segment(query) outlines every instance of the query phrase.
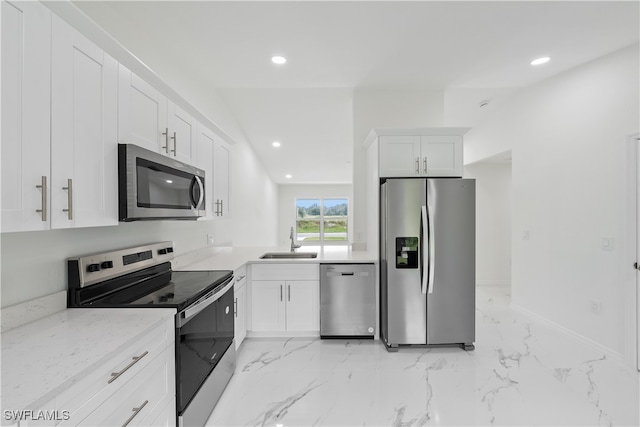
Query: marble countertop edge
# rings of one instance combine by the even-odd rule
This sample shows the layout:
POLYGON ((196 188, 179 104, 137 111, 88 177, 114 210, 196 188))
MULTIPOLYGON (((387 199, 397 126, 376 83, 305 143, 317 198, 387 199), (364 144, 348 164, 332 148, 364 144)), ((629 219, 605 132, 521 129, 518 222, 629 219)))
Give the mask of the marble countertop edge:
POLYGON ((2 346, 2 410, 26 410, 55 409, 44 406, 52 403, 59 394, 83 378, 98 366, 105 363, 151 330, 175 315, 175 309, 129 309, 105 308, 103 309, 68 309, 1 334, 2 346), (104 331, 97 339, 93 348, 87 349, 82 346, 92 338, 80 333, 75 346, 65 347, 69 334, 87 326, 85 322, 92 322, 91 332, 104 331), (126 320, 139 319, 134 332, 123 333, 120 322, 113 321, 118 317, 126 320), (37 349, 44 348, 56 350, 66 347, 56 354, 44 354, 37 349), (51 362, 57 360, 62 363, 54 363, 59 370, 52 372, 47 368, 51 362), (107 335, 111 336, 106 347, 101 338, 107 335))

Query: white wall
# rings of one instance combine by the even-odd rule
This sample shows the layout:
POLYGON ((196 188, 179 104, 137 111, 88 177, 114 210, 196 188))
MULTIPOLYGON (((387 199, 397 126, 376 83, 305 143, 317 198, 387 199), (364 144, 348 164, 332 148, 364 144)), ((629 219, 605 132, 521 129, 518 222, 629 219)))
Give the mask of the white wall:
MULTIPOLYGON (((173 64, 171 68, 153 69, 160 78, 233 139, 231 167, 231 218, 208 221, 167 221, 137 222, 108 227, 21 233, 2 233, 1 238, 1 306, 5 307, 67 289, 66 267, 65 258, 163 240, 175 241, 177 255, 201 248, 207 245, 206 234, 213 234, 217 246, 226 244, 270 246, 276 244, 277 202, 278 187, 269 177, 265 169, 251 148, 240 127, 218 93, 213 92, 203 93, 200 85, 189 76, 183 64, 173 64)), ((157 51, 157 46, 149 44, 150 53, 157 51)), ((140 52, 141 57, 145 57, 145 52, 140 52)), ((89 25, 84 20, 77 21, 89 25)))
POLYGON ((470 131, 465 138, 465 159, 470 161, 511 149, 513 157, 512 244, 512 300, 513 304, 572 331, 617 356, 624 357, 624 339, 630 313, 625 312, 625 298, 629 297, 628 283, 624 280, 623 250, 632 238, 624 231, 625 136, 639 129, 639 67, 638 44, 569 71, 521 91, 504 104, 493 116, 470 131), (591 298, 601 302, 601 313, 595 314, 589 311, 591 298), (613 250, 602 250, 602 237, 613 238, 613 250))
POLYGON ((406 128, 435 127, 443 125, 444 100, 444 91, 435 90, 381 89, 369 89, 357 89, 354 94, 353 109, 354 124, 353 191, 354 195, 353 206, 355 233, 356 237, 362 236, 362 240, 356 238, 354 248, 361 249, 378 250, 374 247, 367 247, 367 241, 377 242, 377 230, 371 230, 367 226, 367 214, 368 210, 366 197, 367 191, 367 153, 362 144, 372 128, 406 128))
POLYGON ((295 202, 296 198, 311 198, 316 197, 320 198, 341 197, 345 197, 349 199, 348 232, 348 238, 351 243, 353 240, 353 215, 352 202, 353 198, 352 189, 352 185, 345 184, 323 185, 279 185, 278 200, 278 219, 277 236, 278 246, 287 247, 290 245, 290 227, 295 227, 296 217, 295 202))
POLYGON ((478 163, 464 167, 464 178, 474 178, 476 182, 476 284, 481 285, 509 286, 511 281, 511 164, 487 163, 478 163))

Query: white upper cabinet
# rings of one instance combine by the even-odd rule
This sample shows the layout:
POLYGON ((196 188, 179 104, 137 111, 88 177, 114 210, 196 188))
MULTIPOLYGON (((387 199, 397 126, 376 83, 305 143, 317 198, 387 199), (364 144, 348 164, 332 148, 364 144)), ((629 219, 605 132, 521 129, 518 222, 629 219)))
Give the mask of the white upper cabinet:
MULTIPOLYGON (((410 134, 411 130, 399 131, 399 135, 385 134, 379 136, 379 177, 462 177, 463 171, 463 140, 462 135, 449 134, 437 135, 438 128, 422 130, 429 135, 421 135, 417 129, 415 134, 410 134)), ((456 128, 445 128, 447 133, 456 131, 456 128)), ((462 128, 461 133, 467 130, 462 128)))
POLYGON ((439 136, 421 136, 420 141, 422 161, 422 171, 425 176, 443 176, 462 177, 463 173, 463 157, 462 146, 463 140, 462 136, 456 135, 439 136))
POLYGON ((117 120, 117 63, 38 2, 2 3, 2 231, 22 231, 72 227, 117 224, 117 149, 116 142, 117 120))
POLYGON ((217 139, 215 144, 214 159, 214 215, 221 217, 229 217, 231 213, 230 198, 230 178, 231 146, 219 139, 217 139))
POLYGON ((50 180, 50 112, 51 72, 51 23, 52 15, 48 9, 38 2, 17 2, 1 1, 1 8, 2 102, 2 170, 2 232, 49 229, 48 208, 50 197, 47 189, 50 180))
POLYGON ((167 105, 168 109, 168 128, 170 133, 169 138, 169 155, 174 157, 179 161, 190 164, 195 157, 194 153, 196 149, 196 123, 192 116, 188 114, 172 102, 168 101, 167 105))
POLYGON ((215 215, 214 210, 215 206, 214 201, 214 188, 213 184, 214 178, 214 160, 215 134, 206 127, 199 125, 197 128, 197 153, 195 166, 205 171, 205 208, 206 214, 203 219, 213 219, 215 215))
POLYGON ((379 141, 380 157, 380 176, 385 177, 416 176, 420 176, 420 167, 421 149, 419 136, 381 136, 379 141))
POLYGON ((205 219, 217 218, 230 216, 230 173, 231 147, 227 144, 216 134, 201 124, 197 125, 196 141, 197 153, 195 161, 195 165, 205 171, 205 186, 206 214, 205 219))
POLYGON ((195 157, 197 131, 194 118, 168 99, 160 92, 122 65, 119 67, 118 112, 118 141, 122 143, 131 143, 174 158, 185 163, 192 164, 195 157))
POLYGON ((54 15, 52 29, 51 148, 51 228, 62 228, 76 226, 84 227, 117 224, 117 81, 118 73, 116 61, 58 17, 54 15))
POLYGON ((122 65, 119 65, 118 112, 118 141, 124 143, 132 143, 155 152, 169 153, 169 133, 167 125, 167 98, 157 90, 122 65))

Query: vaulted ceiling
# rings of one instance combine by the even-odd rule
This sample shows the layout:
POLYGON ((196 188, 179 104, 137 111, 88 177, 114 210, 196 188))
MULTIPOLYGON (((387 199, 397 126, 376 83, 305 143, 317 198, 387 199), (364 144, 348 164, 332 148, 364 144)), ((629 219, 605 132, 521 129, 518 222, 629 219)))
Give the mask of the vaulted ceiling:
POLYGON ((279 1, 77 1, 77 6, 162 77, 164 72, 179 72, 206 91, 219 92, 275 182, 350 182, 353 150, 353 91, 381 88, 394 89, 431 89, 454 93, 450 101, 466 123, 457 123, 461 126, 471 126, 480 118, 476 114, 478 95, 499 97, 639 41, 639 3, 634 1, 499 1, 279 1), (544 66, 533 67, 528 63, 539 56, 551 56, 552 60, 544 66), (273 55, 283 55, 289 61, 284 65, 276 66, 269 61, 273 55), (275 139, 283 144, 278 150, 270 146, 275 139), (289 180, 283 177, 286 172, 294 176, 289 180))

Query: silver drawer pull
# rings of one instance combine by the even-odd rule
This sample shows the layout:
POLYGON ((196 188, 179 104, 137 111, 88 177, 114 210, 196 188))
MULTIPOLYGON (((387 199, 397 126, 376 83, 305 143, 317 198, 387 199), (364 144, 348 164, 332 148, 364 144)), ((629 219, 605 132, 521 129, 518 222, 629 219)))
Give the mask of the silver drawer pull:
POLYGON ((126 427, 138 414, 148 403, 150 401, 146 400, 145 401, 145 402, 140 405, 140 406, 136 408, 132 408, 133 413, 122 426, 122 427, 126 427))
POLYGON ((134 357, 132 358, 132 362, 119 372, 113 373, 111 373, 112 378, 108 381, 108 385, 114 381, 120 376, 123 374, 140 360, 149 353, 146 350, 144 353, 139 356, 134 357))

